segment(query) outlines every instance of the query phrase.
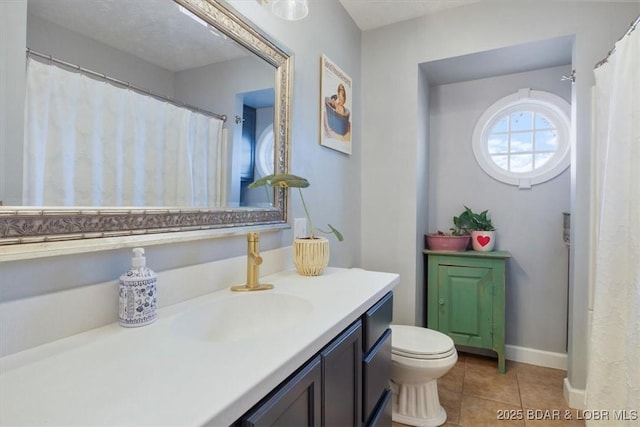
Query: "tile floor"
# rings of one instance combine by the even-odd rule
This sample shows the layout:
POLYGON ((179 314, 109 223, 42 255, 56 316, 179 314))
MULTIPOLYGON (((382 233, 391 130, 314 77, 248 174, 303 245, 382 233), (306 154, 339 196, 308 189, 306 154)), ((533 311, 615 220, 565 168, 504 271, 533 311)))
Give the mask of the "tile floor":
MULTIPOLYGON (((566 375, 566 371, 509 361, 508 360, 506 374, 498 374, 496 359, 459 352, 459 360, 452 370, 438 381, 439 395, 441 404, 447 412, 448 418, 445 426, 455 426, 474 427, 489 426, 562 427, 585 426, 584 421, 576 419, 579 415, 576 410, 567 407, 563 394, 563 381, 566 375)), ((402 423, 393 423, 393 427, 403 427, 402 423)))

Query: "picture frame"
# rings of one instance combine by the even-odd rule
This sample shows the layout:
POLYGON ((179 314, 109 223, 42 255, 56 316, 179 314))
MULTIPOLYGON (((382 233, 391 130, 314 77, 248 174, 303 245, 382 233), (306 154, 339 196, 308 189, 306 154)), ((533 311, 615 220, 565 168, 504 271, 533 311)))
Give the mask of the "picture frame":
POLYGON ((352 95, 353 91, 351 78, 337 65, 324 54, 321 56, 320 123, 320 145, 327 147, 349 155, 352 153, 352 95))

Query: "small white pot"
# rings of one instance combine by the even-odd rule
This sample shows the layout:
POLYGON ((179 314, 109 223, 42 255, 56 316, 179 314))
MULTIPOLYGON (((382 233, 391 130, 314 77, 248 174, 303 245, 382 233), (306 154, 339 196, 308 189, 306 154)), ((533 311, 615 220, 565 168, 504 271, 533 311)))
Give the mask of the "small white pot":
POLYGON ((307 276, 316 276, 321 274, 328 264, 329 260, 329 243, 328 239, 321 237, 317 237, 313 239, 309 238, 295 238, 293 246, 294 264, 299 274, 307 276))
POLYGON ((495 231, 472 231, 471 234, 472 248, 476 251, 482 251, 484 252, 493 250, 495 246, 495 231))

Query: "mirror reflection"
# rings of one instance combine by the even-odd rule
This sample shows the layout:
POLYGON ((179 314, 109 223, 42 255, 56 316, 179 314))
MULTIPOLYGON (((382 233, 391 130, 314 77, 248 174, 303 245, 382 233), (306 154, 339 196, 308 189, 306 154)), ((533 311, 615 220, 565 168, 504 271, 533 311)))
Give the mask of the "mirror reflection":
POLYGON ((3 162, 22 162, 22 173, 10 179, 7 194, 0 196, 5 205, 41 206, 152 207, 188 207, 263 206, 272 203, 272 194, 247 189, 249 182, 274 171, 274 96, 275 68, 172 0, 28 0, 27 45, 28 49, 24 143, 6 147, 3 162))
MULTIPOLYGON (((18 259, 36 249, 44 256, 60 249, 72 254, 84 247, 66 241, 92 238, 92 248, 109 247, 116 242, 102 238, 128 236, 127 244, 135 244, 138 235, 184 232, 183 239, 228 235, 234 227, 257 226, 267 230, 287 227, 287 193, 281 189, 256 197, 241 190, 250 178, 250 165, 258 166, 258 143, 270 115, 273 123, 274 152, 266 163, 279 173, 288 172, 292 65, 291 53, 222 0, 37 0, 10 1, 1 19, 6 37, 2 37, 0 56, 9 78, 2 81, 2 103, 22 105, 25 99, 26 63, 25 48, 33 49, 28 62, 61 68, 83 76, 88 86, 102 82, 100 95, 78 104, 75 84, 65 96, 75 100, 75 108, 63 103, 35 102, 35 107, 65 118, 34 129, 36 138, 27 145, 23 140, 24 108, 4 111, 3 118, 8 118, 0 142, 0 246, 16 244, 16 250, 6 249, 18 259), (157 109, 150 101, 126 110, 131 101, 123 94, 122 87, 155 100, 175 99, 151 120, 168 116, 173 107, 187 109, 188 126, 176 119, 168 135, 154 126, 137 124, 135 115, 157 109), (41 190, 22 185, 30 180, 74 194, 49 207, 41 196, 43 206, 22 205, 25 194, 36 193, 41 190), (78 124, 70 130, 52 132, 66 137, 63 148, 58 147, 26 161, 22 158, 25 147, 48 151, 39 129, 68 128, 68 117, 78 124), (96 119, 92 107, 112 92, 109 84, 119 89, 107 118, 96 119), (255 109, 255 137, 242 141, 245 106, 255 109), (101 184, 102 202, 77 190, 75 183, 95 180, 101 184), (105 144, 104 130, 116 135, 129 132, 137 138, 126 142, 105 144), (52 172, 39 164, 58 153, 52 161, 65 164, 62 171, 52 172), (198 140, 197 135, 220 135, 218 146, 198 140), (39 171, 42 178, 22 177, 25 166, 39 171), (106 205, 106 190, 123 193, 119 200, 110 194, 110 202, 124 206, 106 205), (56 7, 37 15, 30 3, 56 7), (158 66, 151 52, 170 53, 158 66), (133 158, 145 167, 122 165, 118 161, 133 158), (44 242, 61 242, 40 247, 18 245, 44 242), (227 59, 216 59, 219 52, 236 52, 227 59), (69 169, 75 172, 63 180, 58 177, 69 169), (266 93, 274 102, 270 108, 263 98, 266 93), (202 34, 203 39, 189 38, 191 32, 202 34), (104 149, 114 152, 107 163, 104 149), (173 152, 167 153, 159 148, 161 142, 173 152), (218 125, 200 127, 200 120, 218 125), (180 10, 179 5, 186 7, 195 17, 180 10), (162 189, 171 187, 173 192, 167 196, 162 189), (208 153, 218 153, 215 164, 208 153), (187 171, 187 176, 177 174, 179 168, 187 171), (156 200, 146 198, 152 189, 156 200), (168 146, 176 140, 183 141, 181 145, 168 146), (209 50, 212 45, 220 46, 222 50, 209 50), (230 38, 238 45, 227 47, 230 38), (167 206, 156 205, 160 197, 167 206), (76 175, 86 177, 79 181, 73 179, 76 175), (117 185, 106 187, 115 178, 117 185), (191 57, 205 62, 189 62, 191 57), (200 131, 192 131, 192 121, 200 131), (151 203, 147 205, 127 205, 131 203, 151 203), (68 21, 78 25, 69 29, 68 21), (224 124, 218 118, 228 116, 224 124), (162 166, 161 173, 152 168, 162 166)), ((91 186, 80 187, 87 193, 94 191, 91 186)), ((157 236, 163 242, 168 236, 157 236)))

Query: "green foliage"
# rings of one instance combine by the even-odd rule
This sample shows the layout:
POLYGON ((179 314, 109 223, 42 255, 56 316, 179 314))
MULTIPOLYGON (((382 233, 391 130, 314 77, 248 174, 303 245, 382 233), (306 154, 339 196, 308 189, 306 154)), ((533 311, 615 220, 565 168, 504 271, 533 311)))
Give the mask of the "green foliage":
POLYGON ((310 231, 310 238, 315 238, 314 230, 316 230, 326 234, 334 234, 340 242, 344 240, 343 235, 335 228, 330 224, 327 226, 331 229, 327 231, 319 228, 314 228, 313 224, 301 190, 301 189, 311 186, 307 179, 291 174, 273 174, 260 178, 249 185, 249 188, 255 188, 263 186, 266 188, 266 186, 284 188, 297 188, 302 202, 309 225, 310 231))
POLYGON ((456 228, 452 228, 452 234, 456 234, 454 230, 463 234, 467 234, 473 231, 492 231, 496 229, 493 226, 490 218, 488 218, 488 210, 485 210, 479 213, 473 212, 469 207, 465 206, 465 210, 458 216, 453 218, 454 225, 456 228))
POLYGON ((311 186, 307 179, 291 174, 272 174, 263 177, 249 184, 248 188, 267 187, 292 188, 305 188, 311 186))
POLYGON ((454 227, 450 228, 451 234, 457 236, 468 235, 473 225, 473 213, 467 208, 458 216, 453 216, 453 221, 454 227))

